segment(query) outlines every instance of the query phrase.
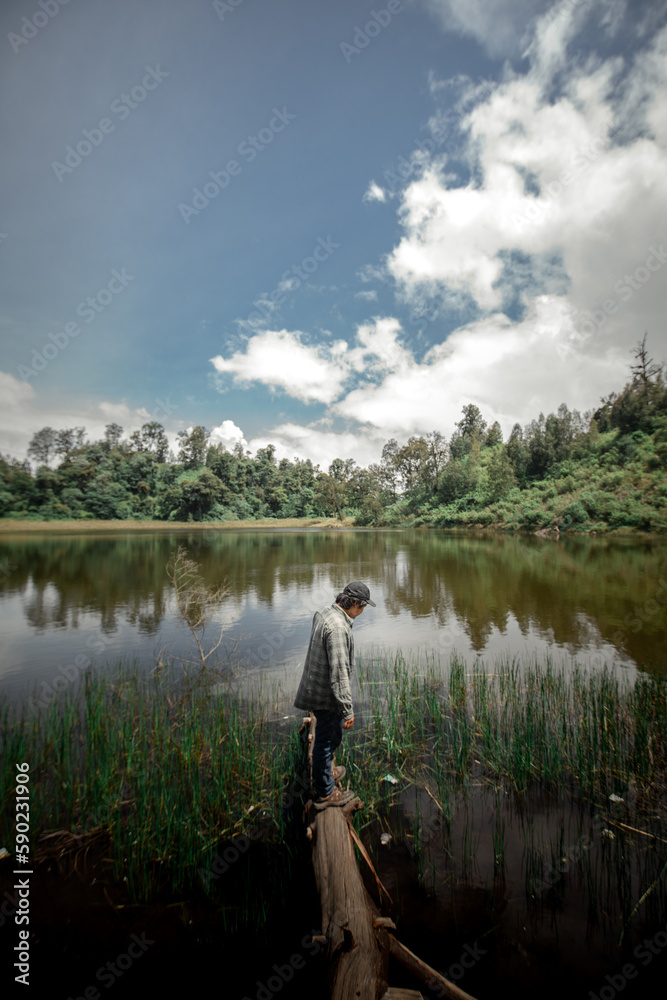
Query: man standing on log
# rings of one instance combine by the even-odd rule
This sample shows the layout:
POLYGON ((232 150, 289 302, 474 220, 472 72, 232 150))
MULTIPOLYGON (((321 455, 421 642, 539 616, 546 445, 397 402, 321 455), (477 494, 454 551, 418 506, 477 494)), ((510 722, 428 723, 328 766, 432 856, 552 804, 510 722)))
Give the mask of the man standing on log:
POLYGON ((363 611, 366 605, 377 606, 370 598, 369 588, 360 581, 350 582, 336 597, 334 603, 315 613, 303 673, 295 701, 295 707, 312 712, 316 716, 315 738, 312 757, 312 777, 316 795, 315 809, 346 804, 353 796, 352 791, 344 792, 334 784, 346 774, 343 767, 332 768, 334 752, 341 743, 343 731, 352 727, 354 719, 349 677, 354 666, 354 641, 352 633, 353 622, 363 611))

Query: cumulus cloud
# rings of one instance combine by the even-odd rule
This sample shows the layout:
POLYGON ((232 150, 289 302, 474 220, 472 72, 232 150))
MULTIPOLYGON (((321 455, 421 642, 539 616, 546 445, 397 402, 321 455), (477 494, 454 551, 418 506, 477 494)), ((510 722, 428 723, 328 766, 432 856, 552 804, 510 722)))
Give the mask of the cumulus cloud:
POLYGON ((276 460, 299 458, 303 460, 309 459, 315 466, 319 465, 322 471, 326 471, 335 458, 345 458, 353 457, 359 465, 365 466, 378 460, 385 440, 381 432, 374 432, 367 430, 337 432, 323 429, 317 425, 306 426, 288 422, 273 427, 266 435, 251 438, 250 447, 253 452, 271 443, 276 447, 276 460))
POLYGON ((358 345, 353 347, 343 340, 339 340, 330 345, 322 344, 309 345, 303 342, 301 331, 266 331, 249 338, 243 352, 238 351, 228 360, 219 355, 209 360, 220 375, 231 375, 237 384, 263 383, 273 390, 280 389, 301 402, 330 404, 340 397, 349 378, 355 373, 363 372, 368 376, 378 372, 383 372, 402 361, 405 352, 398 342, 400 325, 394 318, 377 318, 359 327, 357 335, 358 345))
POLYGON ((582 337, 575 329, 571 308, 562 297, 544 296, 535 299, 522 323, 513 322, 499 312, 455 331, 446 341, 433 347, 419 363, 404 349, 380 384, 362 386, 351 391, 331 409, 339 416, 351 415, 375 434, 404 439, 409 435, 438 430, 448 435, 461 416, 462 407, 471 401, 479 406, 488 422, 499 421, 506 436, 516 421, 523 426, 541 412, 554 412, 563 401, 584 411, 612 386, 622 385, 627 376, 628 356, 611 351, 590 369, 579 365, 582 337))
POLYGON ((627 283, 655 249, 660 256, 662 234, 656 222, 667 212, 666 130, 667 34, 664 28, 634 60, 592 58, 580 66, 568 53, 568 44, 575 32, 577 7, 569 17, 540 19, 528 52, 532 66, 524 76, 510 74, 484 94, 461 121, 472 178, 466 183, 445 174, 445 158, 433 158, 403 193, 400 215, 404 236, 388 257, 388 268, 405 300, 421 304, 429 296, 448 306, 463 308, 468 305, 488 313, 504 308, 509 293, 516 293, 526 309, 534 297, 561 283, 580 333, 590 331, 590 319, 608 303, 611 311, 585 351, 590 364, 602 352, 633 341, 644 328, 662 337, 663 298, 659 279, 633 289, 633 307, 625 309, 627 283), (528 292, 523 279, 527 268, 533 272, 528 292), (522 274, 511 264, 520 259, 522 274))
POLYGON ((245 451, 248 447, 248 443, 245 438, 242 430, 230 418, 222 421, 220 425, 212 428, 210 434, 210 445, 221 444, 227 450, 231 451, 240 443, 245 451))
POLYGON ((339 357, 339 353, 346 345, 335 344, 330 348, 324 345, 312 347, 302 342, 301 332, 277 331, 268 330, 249 338, 244 353, 237 351, 228 360, 219 355, 209 360, 220 375, 231 375, 237 384, 259 382, 275 389, 282 389, 290 395, 304 402, 330 403, 340 395, 347 368, 339 357))

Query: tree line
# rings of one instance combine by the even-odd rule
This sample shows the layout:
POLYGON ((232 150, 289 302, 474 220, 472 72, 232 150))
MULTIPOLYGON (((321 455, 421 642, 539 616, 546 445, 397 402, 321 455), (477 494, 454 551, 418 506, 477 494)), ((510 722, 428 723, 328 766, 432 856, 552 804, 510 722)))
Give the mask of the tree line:
POLYGON ((439 431, 412 436, 403 444, 392 438, 384 444, 380 461, 363 468, 352 459, 336 458, 325 471, 308 460, 276 460, 274 445, 259 449, 254 456, 239 444, 231 451, 212 441, 204 425, 179 433, 177 454, 171 452, 163 425, 151 420, 125 439, 122 426, 110 422, 101 441, 87 442, 84 427, 56 430, 45 426, 31 438, 26 461, 0 456, 0 517, 41 520, 74 519, 192 521, 216 521, 329 516, 339 518, 353 517, 357 525, 426 524, 503 524, 515 527, 540 527, 551 521, 563 528, 592 523, 660 528, 665 502, 664 471, 667 464, 667 393, 662 368, 647 355, 646 338, 635 349, 630 382, 619 392, 602 399, 598 408, 583 415, 562 403, 556 413, 542 414, 523 428, 516 423, 505 442, 499 422, 488 425, 477 405, 467 404, 448 441, 439 431), (601 494, 623 495, 621 507, 607 508, 601 494), (646 506, 629 506, 624 491, 646 506))

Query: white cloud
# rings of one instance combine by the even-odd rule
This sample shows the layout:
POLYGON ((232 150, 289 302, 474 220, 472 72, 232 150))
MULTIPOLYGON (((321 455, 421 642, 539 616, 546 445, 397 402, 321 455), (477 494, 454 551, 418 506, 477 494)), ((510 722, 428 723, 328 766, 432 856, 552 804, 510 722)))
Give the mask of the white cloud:
POLYGON ((332 403, 342 395, 347 380, 355 373, 363 372, 368 375, 384 372, 405 361, 406 353, 398 342, 399 324, 396 319, 377 317, 370 322, 359 327, 357 334, 359 345, 351 348, 346 341, 338 340, 329 345, 321 344, 311 346, 302 342, 303 333, 284 330, 262 332, 247 340, 244 353, 237 352, 228 360, 219 355, 209 360, 220 375, 232 375, 237 384, 263 383, 273 389, 281 389, 291 396, 304 402, 332 403))
POLYGON ((101 411, 107 422, 114 422, 119 424, 124 427, 129 424, 135 425, 139 417, 143 422, 147 422, 151 420, 151 414, 143 407, 135 410, 131 410, 126 403, 112 403, 107 401, 103 401, 98 404, 99 411, 101 411))
POLYGON ((553 295, 536 298, 522 323, 512 323, 504 314, 493 314, 456 331, 443 343, 433 347, 419 364, 405 351, 381 383, 354 389, 333 407, 334 414, 353 418, 371 428, 373 433, 405 440, 409 435, 439 430, 449 436, 460 416, 463 405, 472 402, 479 406, 488 422, 499 421, 506 435, 516 421, 523 426, 540 413, 554 412, 563 401, 573 408, 588 409, 604 394, 626 381, 629 356, 612 350, 592 361, 581 353, 586 341, 574 328, 574 316, 565 299, 553 295))
POLYGON ((482 44, 491 56, 498 57, 517 55, 522 51, 522 41, 529 25, 535 16, 549 6, 546 0, 456 0, 429 0, 429 5, 440 20, 445 30, 459 33, 473 38, 482 44))
POLYGON ((345 352, 349 372, 361 374, 362 382, 341 395, 327 413, 354 428, 340 433, 326 428, 327 418, 305 426, 290 422, 282 423, 248 442, 252 450, 274 443, 278 458, 306 457, 326 468, 335 457, 353 457, 361 466, 379 460, 383 444, 392 436, 404 442, 408 436, 438 430, 449 436, 465 404, 476 403, 489 423, 498 420, 506 436, 516 421, 523 426, 540 414, 554 412, 562 402, 582 411, 591 408, 601 396, 626 382, 630 353, 611 349, 600 350, 598 337, 579 334, 575 327, 575 314, 564 296, 546 295, 535 298, 522 323, 513 322, 501 313, 491 314, 454 332, 446 341, 433 347, 419 363, 401 341, 400 321, 391 317, 378 318, 358 328, 355 346, 347 345, 345 352))
POLYGON ((358 327, 357 338, 360 346, 349 351, 348 358, 353 369, 366 375, 376 372, 384 373, 401 371, 410 366, 413 355, 398 341, 401 328, 398 320, 390 317, 386 318, 375 317, 372 321, 358 327))
POLYGON ((245 438, 242 430, 230 418, 222 421, 220 425, 211 429, 210 438, 210 445, 221 443, 226 450, 231 450, 240 443, 246 451, 248 447, 248 443, 245 438))
POLYGON ((252 438, 250 442, 250 449, 255 453, 257 449, 266 447, 270 443, 276 446, 276 460, 300 458, 304 460, 310 459, 313 464, 320 466, 321 471, 326 471, 335 458, 345 458, 353 457, 359 465, 364 466, 379 459, 385 438, 380 433, 364 430, 357 432, 336 432, 323 430, 317 426, 305 426, 293 423, 284 423, 273 428, 265 435, 252 438))
POLYGON ((218 373, 232 375, 237 384, 260 382, 274 389, 282 389, 290 395, 304 402, 330 403, 340 394, 346 373, 346 366, 339 356, 341 344, 333 344, 331 348, 323 346, 312 347, 301 343, 301 332, 277 331, 268 330, 249 338, 244 353, 237 352, 228 360, 219 355, 210 360, 218 373))
POLYGON ((471 302, 486 313, 502 309, 509 292, 519 290, 521 275, 510 259, 520 253, 523 269, 533 270, 533 287, 518 293, 527 308, 534 296, 551 290, 558 270, 567 286, 567 302, 581 331, 589 328, 584 314, 599 312, 605 302, 616 308, 601 327, 594 355, 633 344, 644 328, 664 346, 662 281, 654 278, 634 290, 632 306, 626 309, 625 277, 641 269, 653 246, 660 249, 663 233, 657 221, 667 216, 667 71, 667 30, 663 30, 630 66, 619 57, 604 61, 590 58, 584 67, 567 55, 567 44, 575 28, 577 9, 570 18, 541 19, 530 50, 531 68, 524 76, 510 75, 485 93, 464 120, 466 149, 472 172, 471 180, 465 184, 444 174, 442 160, 432 159, 422 175, 404 190, 400 215, 405 234, 388 258, 388 267, 406 301, 419 304, 430 296, 447 305, 460 307, 471 302), (554 76, 567 69, 566 83, 554 94, 554 76), (609 132, 636 136, 620 145, 609 132), (624 95, 620 104, 615 104, 620 89, 624 95))
POLYGON ((378 296, 376 290, 363 290, 356 293, 354 297, 366 301, 377 301, 378 296))
POLYGON ((364 202, 370 202, 374 201, 385 202, 387 198, 387 195, 384 189, 382 188, 373 180, 364 194, 363 199, 364 202))

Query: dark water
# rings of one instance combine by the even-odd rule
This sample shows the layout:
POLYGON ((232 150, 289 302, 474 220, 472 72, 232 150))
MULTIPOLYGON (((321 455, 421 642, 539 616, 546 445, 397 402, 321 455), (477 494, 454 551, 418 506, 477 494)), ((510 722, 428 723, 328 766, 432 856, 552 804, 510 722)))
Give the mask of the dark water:
MULTIPOLYGON (((206 638, 212 644, 225 624, 224 655, 248 672, 296 678, 307 645, 312 614, 351 579, 367 581, 376 604, 354 622, 358 653, 377 648, 436 651, 445 663, 453 649, 467 657, 534 656, 599 665, 605 662, 631 677, 637 668, 665 676, 667 549, 665 542, 600 538, 545 540, 531 536, 469 535, 432 531, 210 531, 196 532, 0 535, 0 695, 64 688, 90 665, 111 666, 122 656, 149 671, 161 655, 191 657, 195 644, 177 613, 166 566, 180 544, 195 558, 209 587, 227 583, 228 593, 217 608, 206 638)), ((629 914, 664 861, 655 840, 617 825, 644 826, 625 801, 580 803, 561 790, 550 797, 536 792, 520 800, 485 782, 455 804, 450 823, 423 791, 408 790, 384 819, 370 817, 363 836, 393 901, 382 908, 397 921, 401 941, 481 1000, 506 990, 520 998, 603 1000, 662 995, 667 959, 667 923, 661 879, 628 927, 622 948, 618 941, 629 914), (387 847, 379 843, 382 829, 394 834, 387 847), (504 845, 498 862, 499 829, 504 845)), ((109 880, 101 858, 77 878, 54 865, 36 878, 34 901, 35 965, 39 995, 80 996, 104 963, 127 950, 133 933, 154 942, 116 986, 119 997, 220 983, 224 997, 265 997, 263 985, 296 954, 307 959, 305 969, 278 990, 283 998, 324 996, 325 965, 303 945, 318 924, 318 910, 306 848, 302 873, 292 898, 276 900, 264 935, 255 943, 228 937, 221 912, 204 907, 196 898, 111 910, 108 893, 119 902, 125 897, 109 880)), ((12 875, 0 867, 0 896, 11 893, 12 875)), ((392 984, 417 987, 394 965, 392 984)), ((301 814, 295 817, 295 844, 302 833, 301 814)), ((370 893, 376 892, 372 878, 364 871, 370 893)), ((5 933, 6 955, 15 938, 5 933)))
POLYGON ((279 667, 295 677, 307 645, 312 615, 352 578, 367 581, 378 608, 368 608, 354 625, 358 652, 375 647, 434 650, 447 662, 452 649, 468 657, 551 655, 562 662, 574 657, 593 666, 607 661, 630 673, 637 667, 664 674, 667 625, 667 545, 662 541, 596 538, 549 540, 528 536, 450 534, 442 531, 223 531, 212 529, 199 532, 3 535, 0 539, 0 633, 2 637, 1 691, 18 693, 75 676, 90 665, 114 664, 121 656, 151 670, 160 654, 189 657, 196 651, 191 635, 177 613, 167 565, 179 545, 185 545, 211 587, 227 582, 228 594, 217 607, 205 641, 212 644, 224 624, 225 636, 221 654, 259 671, 279 667))

